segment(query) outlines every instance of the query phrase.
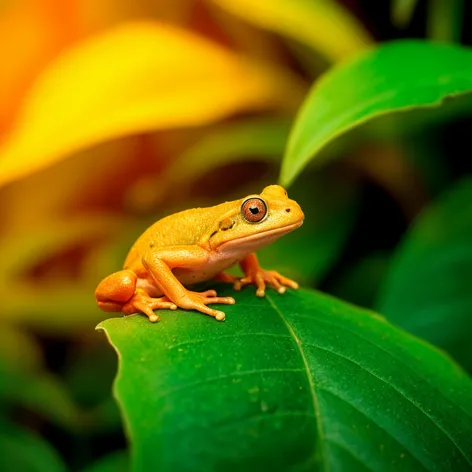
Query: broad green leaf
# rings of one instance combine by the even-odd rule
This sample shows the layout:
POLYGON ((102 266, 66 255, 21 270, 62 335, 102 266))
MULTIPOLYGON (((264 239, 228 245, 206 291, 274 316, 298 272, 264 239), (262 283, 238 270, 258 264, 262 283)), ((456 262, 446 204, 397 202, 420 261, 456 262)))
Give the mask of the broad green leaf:
POLYGON ((129 459, 127 451, 116 451, 106 456, 101 458, 97 461, 91 465, 82 470, 82 472, 129 472, 129 459))
POLYGON ((0 470, 4 471, 27 472, 64 472, 67 470, 58 453, 46 442, 35 434, 18 426, 0 421, 0 470))
MULTIPOLYGON (((109 319, 100 324, 119 355, 120 363, 115 388, 131 443, 132 470, 214 471, 219 470, 305 470, 452 471, 469 470, 472 464, 472 382, 464 372, 436 349, 387 323, 383 318, 322 294, 306 290, 279 295, 269 290, 265 299, 257 299, 252 288, 235 294, 237 305, 226 307, 227 320, 221 324, 207 316, 190 312, 161 312, 161 322, 153 325, 142 315, 109 319)), ((219 292, 228 296, 233 290, 226 288, 219 292)))
POLYGON ((295 2, 290 0, 210 0, 230 12, 258 26, 278 33, 306 44, 318 51, 330 61, 336 61, 363 49, 371 43, 371 38, 360 22, 335 0, 299 0, 295 2))
POLYGON ((468 370, 472 372, 472 351, 470 344, 472 333, 472 292, 470 288, 472 284, 472 178, 462 181, 421 214, 399 247, 383 284, 377 306, 378 310, 392 322, 440 347, 448 352, 468 370))
POLYGON ((470 92, 472 88, 472 50, 450 45, 408 40, 390 43, 365 53, 330 70, 315 84, 301 108, 291 133, 282 166, 280 180, 283 186, 290 184, 311 159, 316 159, 318 164, 322 161, 320 151, 348 131, 377 117, 391 113, 423 107, 437 107, 446 99, 470 92))
POLYGON ((121 25, 69 48, 43 72, 28 95, 11 133, 0 148, 0 185, 48 166, 81 149, 122 136, 151 130, 200 125, 214 122, 237 112, 265 109, 291 109, 299 103, 300 83, 285 69, 240 57, 235 53, 186 30, 174 26, 150 22, 136 22, 121 25), (281 95, 280 90, 289 91, 281 95))

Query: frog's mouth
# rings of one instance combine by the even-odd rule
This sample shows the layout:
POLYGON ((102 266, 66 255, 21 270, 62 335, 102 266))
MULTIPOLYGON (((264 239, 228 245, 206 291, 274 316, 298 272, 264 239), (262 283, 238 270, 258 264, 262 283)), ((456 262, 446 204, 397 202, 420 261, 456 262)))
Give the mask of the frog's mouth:
POLYGON ((219 251, 225 249, 230 249, 233 245, 237 245, 238 249, 245 246, 256 246, 258 241, 264 240, 264 246, 274 241, 285 234, 290 232, 300 227, 303 223, 303 218, 302 220, 292 224, 285 226, 260 232, 261 233, 254 234, 247 236, 242 236, 229 241, 224 242, 215 249, 219 251))

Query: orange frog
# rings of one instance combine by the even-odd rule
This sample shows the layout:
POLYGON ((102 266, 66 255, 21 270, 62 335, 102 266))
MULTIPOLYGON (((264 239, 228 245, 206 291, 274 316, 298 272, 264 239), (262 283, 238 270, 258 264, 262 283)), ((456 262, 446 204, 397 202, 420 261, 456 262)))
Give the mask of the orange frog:
POLYGON ((185 286, 213 279, 234 283, 234 289, 239 290, 245 285, 256 284, 258 297, 264 297, 266 283, 273 286, 280 294, 285 292, 285 286, 296 289, 298 284, 274 271, 265 271, 260 267, 254 251, 271 243, 285 234, 301 226, 305 217, 299 205, 288 198, 287 193, 281 186, 272 185, 265 188, 260 195, 251 195, 245 198, 211 207, 186 210, 159 220, 146 230, 133 245, 124 263, 124 269, 105 278, 97 287, 95 295, 99 307, 106 312, 121 312, 127 315, 139 312, 146 314, 151 322, 160 320, 153 310, 160 309, 193 309, 214 317, 220 321, 225 319, 224 312, 208 307, 209 303, 234 304, 235 300, 230 297, 218 297, 213 289, 201 293, 189 290, 185 286), (238 262, 246 276, 240 279, 222 272, 238 262))

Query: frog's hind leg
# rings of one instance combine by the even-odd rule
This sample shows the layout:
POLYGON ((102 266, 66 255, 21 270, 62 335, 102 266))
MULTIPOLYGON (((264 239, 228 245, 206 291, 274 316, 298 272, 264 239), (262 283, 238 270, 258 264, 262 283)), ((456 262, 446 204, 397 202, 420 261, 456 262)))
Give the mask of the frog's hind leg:
POLYGON ((132 271, 124 270, 112 274, 103 279, 98 286, 95 292, 95 297, 98 305, 103 311, 110 312, 121 312, 122 306, 132 298, 136 290, 137 276, 132 271))
POLYGON ((112 274, 104 279, 97 288, 95 294, 98 306, 105 312, 121 312, 127 315, 141 312, 147 315, 150 321, 154 322, 159 320, 159 317, 155 314, 153 310, 160 309, 177 309, 176 305, 169 301, 167 297, 155 298, 151 298, 143 289, 136 288, 137 280, 137 275, 133 272, 128 270, 124 270, 112 274))

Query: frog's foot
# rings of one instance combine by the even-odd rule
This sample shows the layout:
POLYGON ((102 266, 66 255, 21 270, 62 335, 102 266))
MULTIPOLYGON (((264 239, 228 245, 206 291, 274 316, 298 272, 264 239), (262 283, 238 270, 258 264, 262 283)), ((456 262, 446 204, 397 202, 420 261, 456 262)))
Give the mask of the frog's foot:
POLYGON ((206 305, 215 303, 226 304, 234 304, 235 300, 231 297, 217 297, 216 291, 210 290, 200 293, 187 290, 186 296, 185 296, 176 302, 180 308, 189 309, 193 309, 208 315, 215 317, 216 320, 221 321, 225 320, 225 313, 221 311, 210 308, 206 305))
POLYGON ((226 272, 221 272, 214 278, 217 282, 218 281, 225 283, 233 283, 233 284, 238 281, 239 281, 239 278, 235 276, 225 273, 226 272))
POLYGON ((123 306, 121 311, 126 315, 137 313, 143 313, 148 316, 148 317, 151 322, 156 322, 160 320, 159 316, 154 313, 154 310, 161 309, 166 309, 177 310, 177 305, 172 302, 166 297, 152 298, 143 291, 138 289, 129 301, 125 304, 123 306))
POLYGON ((238 280, 234 283, 234 289, 238 291, 243 287, 247 285, 253 284, 257 286, 256 295, 259 297, 264 297, 265 295, 266 284, 274 287, 278 293, 282 294, 286 292, 286 287, 294 289, 298 289, 299 285, 294 281, 281 275, 276 271, 266 271, 261 269, 257 269, 249 272, 245 277, 238 280))

